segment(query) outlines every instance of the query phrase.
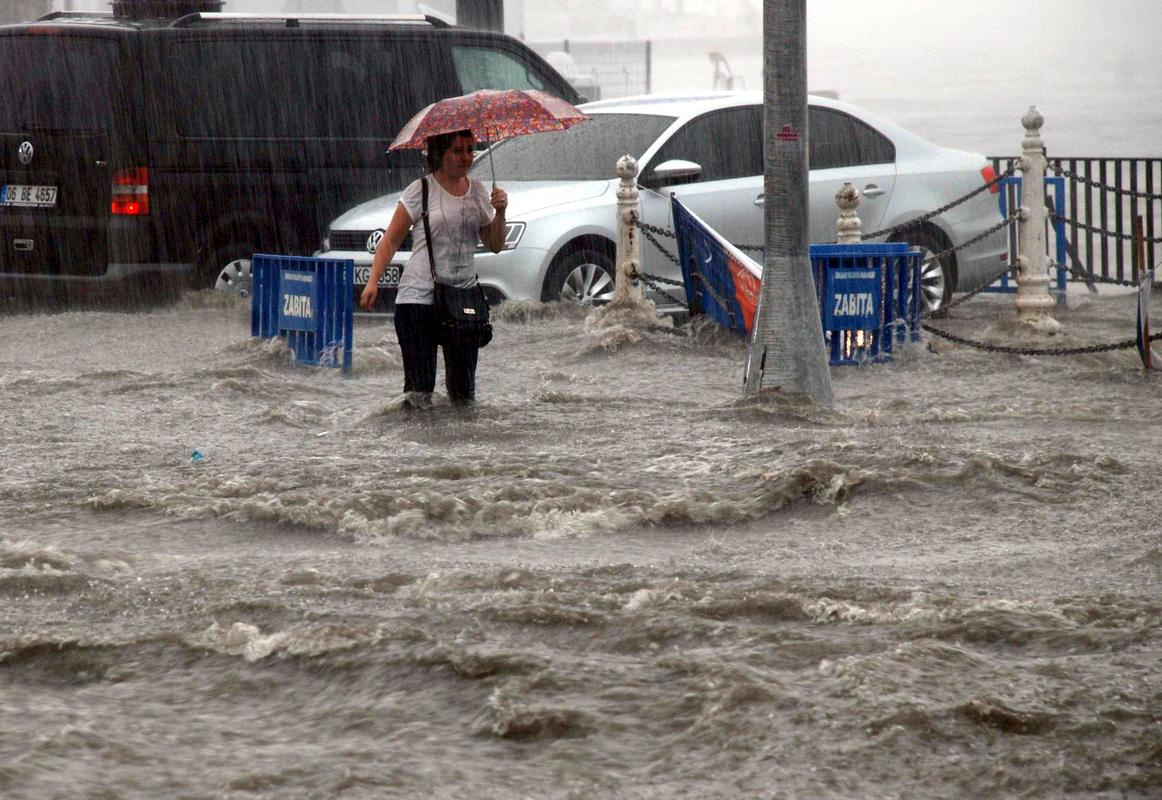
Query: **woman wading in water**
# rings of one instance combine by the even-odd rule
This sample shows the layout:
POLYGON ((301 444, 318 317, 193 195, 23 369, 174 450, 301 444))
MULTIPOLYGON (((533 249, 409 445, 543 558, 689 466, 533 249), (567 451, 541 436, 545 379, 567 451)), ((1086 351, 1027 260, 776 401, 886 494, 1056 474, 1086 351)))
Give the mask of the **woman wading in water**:
MULTIPOLYGON (((468 130, 428 137, 426 159, 431 174, 413 182, 404 191, 373 258, 369 279, 361 294, 360 306, 370 311, 378 295, 378 281, 414 224, 412 252, 401 277, 395 305, 395 326, 404 364, 406 402, 418 406, 429 405, 435 386, 437 363, 437 326, 433 308, 433 276, 427 248, 433 253, 436 272, 441 282, 468 288, 477 282, 473 259, 478 238, 494 254, 504 249, 507 192, 470 179, 467 174, 474 157, 474 137, 468 130), (421 221, 423 184, 428 181, 428 218, 433 242, 428 242, 421 221)), ((443 346, 445 383, 450 401, 455 405, 471 405, 475 399, 475 377, 479 347, 458 342, 443 346)))

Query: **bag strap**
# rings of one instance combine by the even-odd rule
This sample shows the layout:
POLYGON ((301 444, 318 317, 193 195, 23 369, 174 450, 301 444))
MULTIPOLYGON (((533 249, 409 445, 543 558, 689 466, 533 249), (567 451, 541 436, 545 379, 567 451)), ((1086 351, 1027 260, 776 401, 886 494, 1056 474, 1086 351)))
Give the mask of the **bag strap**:
POLYGON ((426 176, 421 178, 422 186, 422 219, 426 240, 426 247, 434 283, 436 279, 436 270, 434 260, 432 235, 428 217, 428 209, 429 189, 426 176))
MULTIPOLYGON (((437 279, 436 270, 434 260, 432 235, 428 217, 428 208, 429 188, 426 176, 421 178, 422 188, 422 211, 421 215, 427 244, 427 250, 433 281, 434 284, 437 279)), ((478 275, 476 276, 476 286, 480 286, 478 275)))

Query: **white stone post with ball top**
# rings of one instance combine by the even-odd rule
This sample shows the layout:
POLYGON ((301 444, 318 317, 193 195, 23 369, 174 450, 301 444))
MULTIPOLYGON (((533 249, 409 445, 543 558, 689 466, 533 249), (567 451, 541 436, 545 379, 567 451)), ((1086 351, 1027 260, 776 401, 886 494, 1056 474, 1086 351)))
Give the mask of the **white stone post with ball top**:
POLYGON ((1057 330, 1061 325, 1049 315, 1048 309, 1054 305, 1054 300, 1049 293, 1048 259, 1045 234, 1047 219, 1044 187, 1047 163, 1041 131, 1045 118, 1035 106, 1030 106, 1021 119, 1025 129, 1020 166, 1022 174, 1018 266, 1016 305, 1020 322, 1040 330, 1057 330))
POLYGON ((858 209, 860 202, 860 192, 852 183, 846 183, 836 192, 835 200, 840 212, 837 222, 837 244, 860 244, 862 237, 862 222, 858 215, 858 209))
POLYGON ((617 189, 618 213, 618 239, 616 257, 616 278, 613 305, 621 307, 628 305, 643 305, 644 296, 641 281, 640 232, 636 224, 640 219, 640 199, 636 180, 639 165, 631 155, 625 155, 618 160, 615 168, 620 181, 617 189))

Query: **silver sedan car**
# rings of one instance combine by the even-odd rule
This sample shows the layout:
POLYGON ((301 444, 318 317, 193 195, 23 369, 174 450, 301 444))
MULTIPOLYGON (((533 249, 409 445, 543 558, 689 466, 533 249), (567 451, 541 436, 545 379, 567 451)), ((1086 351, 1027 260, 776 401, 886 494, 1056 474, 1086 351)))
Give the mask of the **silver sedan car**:
MULTIPOLYGON (((762 246, 764 231, 762 100, 760 93, 710 93, 696 96, 647 96, 589 103, 580 107, 591 119, 564 131, 523 136, 497 144, 473 166, 472 178, 490 183, 493 173, 509 195, 506 249, 495 255, 479 247, 475 261, 480 280, 493 301, 516 298, 593 304, 612 298, 616 240, 616 161, 627 153, 638 159, 643 223, 671 230, 670 193, 730 241, 753 251, 762 246)), ((941 147, 854 106, 827 97, 809 97, 810 240, 819 243, 836 241, 836 191, 848 181, 861 191, 860 215, 865 233, 892 228, 940 208, 982 186, 994 176, 985 156, 941 147)), ((933 310, 950 301, 953 290, 970 290, 996 277, 1007 261, 1007 240, 1003 229, 964 249, 926 262, 923 279, 926 304, 933 310)), ((907 242, 934 255, 975 238, 1001 220, 995 192, 985 192, 902 233, 879 238, 907 242)), ((319 256, 354 259, 358 286, 366 281, 374 249, 398 202, 398 192, 360 205, 334 220, 319 256)), ((661 311, 679 310, 683 297, 680 267, 667 256, 675 253, 674 239, 656 235, 642 244, 643 271, 652 278, 653 298, 661 311)), ((389 305, 409 250, 407 241, 383 277, 381 295, 389 305)))

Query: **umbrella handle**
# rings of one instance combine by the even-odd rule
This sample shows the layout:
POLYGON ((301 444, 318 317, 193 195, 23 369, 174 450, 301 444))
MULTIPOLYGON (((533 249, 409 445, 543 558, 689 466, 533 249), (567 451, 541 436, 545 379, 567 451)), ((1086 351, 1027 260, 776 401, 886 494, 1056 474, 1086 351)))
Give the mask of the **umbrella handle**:
POLYGON ((490 141, 486 135, 486 148, 488 155, 490 165, 492 180, 492 190, 495 190, 496 186, 495 172, 494 163, 492 159, 491 146, 490 141))

